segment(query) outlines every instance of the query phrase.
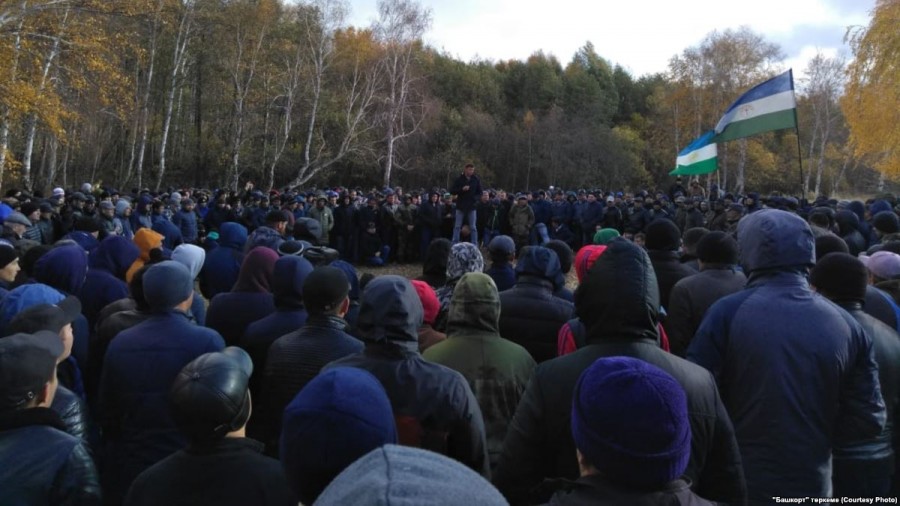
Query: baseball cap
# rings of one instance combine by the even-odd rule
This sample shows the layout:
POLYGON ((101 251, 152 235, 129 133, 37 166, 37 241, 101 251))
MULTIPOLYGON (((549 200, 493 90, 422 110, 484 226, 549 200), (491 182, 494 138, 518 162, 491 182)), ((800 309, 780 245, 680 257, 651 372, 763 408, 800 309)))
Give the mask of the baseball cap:
POLYGON ((349 282, 343 271, 337 268, 329 266, 318 266, 305 279, 303 285, 303 296, 304 304, 309 313, 323 313, 332 310, 348 296, 350 288, 349 282))
POLYGON ((900 255, 887 251, 879 251, 870 256, 860 254, 859 258, 872 274, 877 277, 883 279, 893 279, 900 276, 900 255))
POLYGON ((44 386, 54 374, 58 359, 64 351, 62 342, 57 334, 45 330, 34 334, 19 333, 0 339, 0 412, 19 408, 37 397, 44 386))
POLYGON ((29 334, 46 331, 58 334, 66 324, 70 324, 80 316, 82 307, 78 298, 74 296, 68 296, 57 304, 39 304, 31 306, 15 315, 6 329, 8 333, 25 333, 29 334))

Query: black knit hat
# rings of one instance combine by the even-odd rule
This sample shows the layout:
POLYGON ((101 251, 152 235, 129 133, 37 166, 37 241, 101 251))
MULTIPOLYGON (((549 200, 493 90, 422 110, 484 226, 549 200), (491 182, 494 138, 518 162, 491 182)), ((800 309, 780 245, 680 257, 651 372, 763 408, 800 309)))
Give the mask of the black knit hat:
POLYGON ((833 234, 825 234, 815 239, 815 250, 817 262, 823 257, 831 253, 839 252, 840 253, 849 253, 849 248, 846 242, 841 238, 833 234))
POLYGON ((714 231, 704 235, 697 244, 696 251, 697 258, 702 262, 709 264, 721 264, 732 265, 737 264, 739 259, 738 246, 734 238, 730 235, 721 231, 714 231))
POLYGON ((667 219, 658 219, 648 224, 645 230, 646 239, 645 243, 648 250, 652 250, 673 251, 678 249, 681 243, 681 235, 680 231, 675 223, 667 219))
POLYGON ((896 214, 892 211, 883 211, 876 214, 873 218, 872 223, 873 227, 884 234, 890 234, 900 232, 900 220, 896 214))
POLYGON ((868 280, 868 271, 863 262, 847 253, 834 252, 826 255, 820 259, 810 273, 809 281, 817 290, 828 298, 836 302, 848 302, 853 301, 864 302, 868 280))

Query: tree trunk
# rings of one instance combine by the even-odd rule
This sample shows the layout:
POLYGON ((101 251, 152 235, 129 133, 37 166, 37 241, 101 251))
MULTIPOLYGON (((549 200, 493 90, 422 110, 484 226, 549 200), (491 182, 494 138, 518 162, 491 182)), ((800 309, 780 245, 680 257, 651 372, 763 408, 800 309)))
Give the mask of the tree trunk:
POLYGON ((172 116, 179 76, 183 70, 185 62, 185 55, 189 38, 189 34, 192 18, 193 4, 189 4, 181 19, 173 53, 173 66, 170 76, 168 93, 166 99, 166 106, 160 144, 159 159, 159 171, 155 190, 159 191, 165 175, 166 165, 166 153, 169 131, 171 126, 172 116))
POLYGON ((387 142, 387 151, 384 169, 383 186, 388 187, 390 186, 391 176, 393 166, 394 146, 396 139, 394 132, 394 126, 393 122, 389 122, 387 126, 387 134, 386 138, 387 142))
MULTIPOLYGON (((30 190, 32 185, 31 176, 31 158, 33 153, 34 141, 36 135, 37 117, 35 113, 30 113, 26 119, 26 127, 25 148, 23 153, 22 168, 22 186, 30 190)), ((47 81, 53 62, 59 53, 59 49, 62 36, 67 23, 70 10, 67 7, 60 25, 59 31, 54 38, 53 45, 43 65, 41 80, 39 86, 38 92, 42 93, 46 87, 47 81)))
POLYGON ((745 172, 747 149, 747 140, 745 138, 739 140, 739 156, 736 179, 735 190, 736 194, 743 194, 745 181, 745 172))

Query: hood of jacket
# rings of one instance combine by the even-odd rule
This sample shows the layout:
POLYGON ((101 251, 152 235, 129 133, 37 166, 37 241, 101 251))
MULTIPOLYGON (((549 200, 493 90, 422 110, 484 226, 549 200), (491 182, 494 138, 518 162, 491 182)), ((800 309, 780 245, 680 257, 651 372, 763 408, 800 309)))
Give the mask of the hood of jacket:
POLYGON ((183 236, 179 228, 167 219, 161 219, 154 222, 152 229, 163 235, 163 247, 170 251, 184 242, 183 236))
POLYGON ((500 302, 498 290, 492 278, 482 273, 466 273, 456 285, 450 303, 448 315, 447 334, 451 335, 460 331, 475 330, 499 335, 500 302))
POLYGON ((233 222, 225 222, 220 226, 218 245, 242 251, 247 240, 248 236, 248 231, 243 225, 233 222))
POLYGON ((140 252, 140 259, 146 262, 150 260, 150 251, 153 249, 161 248, 163 243, 163 235, 155 231, 145 227, 142 227, 135 233, 133 241, 137 246, 140 252))
POLYGON ((234 292, 241 292, 264 293, 271 291, 271 284, 274 270, 274 266, 279 257, 276 252, 268 248, 262 247, 258 247, 250 251, 244 258, 239 272, 238 279, 232 290, 234 292))
POLYGON ((306 278, 313 269, 312 264, 306 259, 300 256, 290 255, 279 258, 275 263, 273 271, 272 290, 277 308, 298 309, 303 307, 303 293, 302 288, 306 278))
POLYGON ((79 294, 85 280, 88 268, 88 256, 82 248, 74 245, 66 245, 54 248, 42 256, 35 264, 34 276, 37 281, 50 286, 67 294, 79 294))
POLYGON ((348 296, 351 301, 358 301, 360 296, 359 278, 358 273, 354 267, 348 262, 341 260, 337 260, 330 263, 331 266, 342 270, 350 283, 350 289, 348 296))
POLYGON ((565 277, 562 272, 558 255, 552 249, 540 246, 529 246, 522 249, 521 255, 517 260, 515 271, 518 279, 528 276, 534 276, 543 279, 552 283, 555 291, 565 286, 565 277))
POLYGON ((815 265, 815 241, 812 230, 802 218, 789 212, 771 209, 764 209, 743 218, 739 221, 737 233, 742 265, 747 274, 756 271, 795 268, 815 265))
POLYGON ((100 242, 99 246, 90 254, 89 261, 90 268, 104 270, 109 272, 119 279, 125 279, 125 274, 140 254, 138 247, 131 241, 121 236, 110 236, 100 242))
POLYGON ((206 252, 201 247, 191 244, 183 244, 176 247, 172 253, 171 259, 178 262, 187 267, 191 274, 191 279, 196 279, 202 269, 206 256, 206 252))
POLYGON ((656 276, 648 255, 643 249, 624 239, 614 239, 590 269, 574 295, 576 313, 585 325, 588 339, 619 338, 648 338, 656 340, 658 336, 657 326, 660 298, 656 276))
POLYGON ((99 240, 91 234, 83 231, 72 231, 62 238, 66 240, 70 240, 81 247, 85 251, 89 253, 96 249, 99 245, 99 240))
POLYGON ((266 247, 276 251, 286 239, 274 229, 267 226, 262 226, 255 229, 249 236, 243 251, 247 252, 255 248, 262 247, 266 247))
POLYGON ((402 343, 404 347, 413 350, 418 350, 418 330, 423 324, 424 310, 415 288, 407 278, 394 275, 377 276, 368 283, 363 293, 357 325, 360 337, 371 342, 386 341, 396 343, 402 343))
POLYGON ((859 230, 859 218, 851 210, 843 209, 845 210, 838 211, 835 216, 835 222, 838 226, 839 230, 841 236, 845 236, 859 230))

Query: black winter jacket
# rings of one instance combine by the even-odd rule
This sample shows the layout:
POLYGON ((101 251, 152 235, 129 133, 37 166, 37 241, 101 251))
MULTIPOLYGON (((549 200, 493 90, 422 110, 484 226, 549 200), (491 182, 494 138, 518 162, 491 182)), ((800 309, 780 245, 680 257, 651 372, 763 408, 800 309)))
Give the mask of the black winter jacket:
POLYGON ((65 426, 53 410, 46 408, 33 408, 0 414, 0 468, 0 503, 12 505, 45 506, 92 506, 101 504, 101 493, 97 473, 85 443, 79 439, 65 432, 65 426))
POLYGON ((655 276, 648 257, 640 248, 624 240, 613 240, 578 289, 575 296, 577 313, 586 326, 588 345, 575 352, 538 365, 508 431, 494 483, 513 505, 547 501, 547 496, 535 496, 531 491, 547 478, 577 479, 579 473, 570 426, 573 389, 581 373, 600 357, 627 356, 644 360, 671 374, 686 391, 692 436, 691 458, 684 475, 692 481, 692 490, 703 498, 741 504, 747 499, 741 460, 731 422, 720 399, 713 376, 701 367, 663 351, 658 345, 657 324, 659 299, 655 276))
POLYGON ((338 316, 309 315, 305 324, 302 328, 276 339, 269 347, 263 374, 261 402, 257 411, 260 419, 253 425, 259 428, 259 432, 252 434, 266 444, 266 452, 271 455, 277 455, 283 410, 302 388, 317 375, 325 365, 348 355, 361 352, 363 348, 363 343, 345 332, 346 322, 338 316))
POLYGON ((124 504, 128 506, 152 506, 159 505, 182 506, 224 506, 235 505, 280 506, 297 505, 296 500, 290 490, 280 464, 277 460, 262 455, 262 443, 246 438, 224 438, 207 447, 191 447, 177 452, 144 471, 133 483, 124 504))
POLYGON ((351 355, 331 363, 325 369, 336 367, 356 367, 372 373, 383 385, 390 401, 398 424, 398 435, 402 444, 422 447, 453 458, 486 477, 490 477, 490 471, 484 421, 479 405, 466 379, 459 373, 445 366, 425 361, 418 351, 418 328, 422 323, 422 306, 414 289, 409 281, 398 276, 378 276, 366 287, 358 322, 359 333, 367 343, 363 353, 351 355))
POLYGON ((474 209, 482 194, 482 188, 480 180, 477 175, 473 174, 470 178, 466 178, 464 174, 460 174, 454 182, 450 190, 450 193, 457 196, 456 203, 456 209, 465 213, 474 209), (468 190, 463 190, 464 186, 468 186, 468 190))
POLYGON ((573 317, 574 304, 553 295, 554 287, 552 283, 536 276, 519 274, 516 284, 510 289, 500 293, 501 308, 500 319, 500 336, 523 346, 538 363, 555 358, 557 354, 557 335, 563 324, 573 317))
POLYGON ((656 277, 659 289, 660 298, 662 306, 668 310, 670 301, 670 294, 672 289, 678 281, 698 273, 693 268, 686 264, 682 264, 676 251, 648 250, 648 254, 652 264, 656 277))
MULTIPOLYGON (((60 385, 57 390, 50 408, 58 414, 65 428, 65 432, 75 437, 88 444, 92 431, 91 425, 86 404, 78 396, 68 389, 60 385)), ((89 445, 88 449, 93 449, 89 445)))

